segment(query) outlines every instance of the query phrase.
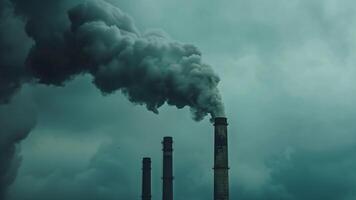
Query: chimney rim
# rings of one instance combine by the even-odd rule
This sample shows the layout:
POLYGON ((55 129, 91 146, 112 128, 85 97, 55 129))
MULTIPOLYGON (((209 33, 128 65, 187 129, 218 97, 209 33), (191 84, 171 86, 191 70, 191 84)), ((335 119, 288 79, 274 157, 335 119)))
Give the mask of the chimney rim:
POLYGON ((164 138, 163 136, 163 141, 173 141, 173 137, 171 136, 165 136, 164 138))
POLYGON ((215 117, 214 120, 214 126, 219 125, 228 125, 227 121, 227 117, 215 117))
POLYGON ((149 157, 144 157, 142 160, 143 163, 151 163, 151 158, 149 157))

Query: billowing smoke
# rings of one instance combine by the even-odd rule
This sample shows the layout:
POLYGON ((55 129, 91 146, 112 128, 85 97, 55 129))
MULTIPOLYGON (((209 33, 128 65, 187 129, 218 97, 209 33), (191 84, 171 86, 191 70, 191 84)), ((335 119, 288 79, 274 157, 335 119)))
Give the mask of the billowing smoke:
POLYGON ((42 12, 31 8, 29 1, 19 0, 13 0, 15 7, 15 12, 27 20, 26 29, 28 36, 32 38, 35 43, 29 53, 26 64, 32 76, 40 83, 60 86, 77 75, 86 73, 90 73, 93 77, 93 83, 105 94, 109 94, 119 90, 125 94, 132 103, 145 105, 151 111, 158 113, 158 108, 165 103, 181 108, 189 105, 195 120, 200 120, 210 113, 212 117, 224 114, 221 98, 217 86, 220 78, 215 74, 210 66, 202 62, 200 52, 195 46, 174 41, 165 36, 165 34, 155 31, 140 33, 130 17, 117 8, 103 1, 88 1, 74 7, 68 11, 68 18, 64 18, 52 10, 61 7, 59 1, 47 1, 42 3, 53 5, 43 12, 56 13, 44 18, 42 12))
POLYGON ((202 63, 200 52, 196 47, 175 42, 168 39, 162 34, 155 32, 150 32, 142 34, 137 30, 130 17, 123 13, 119 9, 101 1, 90 1, 73 8, 68 12, 71 23, 71 29, 63 34, 63 40, 58 44, 50 44, 61 46, 64 51, 58 52, 49 50, 47 43, 42 46, 38 44, 43 42, 42 38, 36 39, 36 45, 32 50, 28 62, 30 68, 41 83, 50 84, 61 84, 75 75, 82 73, 92 73, 94 84, 104 93, 111 93, 120 89, 134 103, 146 105, 147 109, 157 113, 157 109, 166 102, 179 108, 190 106, 197 120, 202 119, 208 112, 214 116, 221 113, 222 108, 221 99, 217 89, 219 79, 208 65, 202 63))
POLYGON ((166 103, 181 108, 188 106, 192 110, 194 120, 200 120, 209 114, 213 117, 224 115, 221 97, 217 88, 219 79, 210 66, 202 62, 201 53, 195 46, 178 42, 171 39, 162 32, 156 31, 140 32, 130 17, 119 9, 103 1, 96 0, 83 2, 79 0, 0 0, 0 147, 0 195, 3 195, 5 190, 15 177, 20 160, 17 153, 17 144, 27 136, 34 124, 33 118, 12 107, 11 99, 24 83, 36 83, 59 86, 64 86, 66 82, 79 75, 90 74, 93 78, 93 84, 104 94, 110 94, 119 90, 133 103, 147 106, 148 110, 158 114, 159 107, 166 103))

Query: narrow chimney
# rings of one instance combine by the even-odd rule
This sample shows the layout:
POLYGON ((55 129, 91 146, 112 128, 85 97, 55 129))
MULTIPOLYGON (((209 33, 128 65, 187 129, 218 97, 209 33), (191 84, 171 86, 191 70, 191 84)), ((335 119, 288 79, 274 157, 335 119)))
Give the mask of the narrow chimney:
POLYGON ((151 200, 151 159, 147 157, 144 157, 142 161, 142 196, 141 194, 142 200, 151 200))
POLYGON ((227 118, 223 117, 217 117, 214 124, 215 128, 214 133, 215 137, 214 146, 214 200, 229 200, 229 187, 228 168, 229 170, 228 163, 228 154, 227 131, 227 118))
POLYGON ((173 157, 172 153, 173 151, 172 144, 173 142, 172 137, 164 137, 164 139, 162 143, 163 145, 163 175, 162 180, 163 178, 162 198, 164 200, 173 200, 173 157))

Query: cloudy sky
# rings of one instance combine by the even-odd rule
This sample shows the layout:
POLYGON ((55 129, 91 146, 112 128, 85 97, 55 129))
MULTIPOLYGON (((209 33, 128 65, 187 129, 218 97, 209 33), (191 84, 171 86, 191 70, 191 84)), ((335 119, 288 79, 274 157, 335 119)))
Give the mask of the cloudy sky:
MULTIPOLYGON (((356 105, 356 2, 349 0, 272 0, 222 0, 218 1, 196 0, 107 0, 132 18, 140 32, 158 30, 172 40, 194 45, 200 49, 204 63, 208 63, 220 78, 219 89, 224 103, 229 125, 230 200, 356 200, 356 105)), ((213 177, 213 128, 207 116, 200 122, 193 121, 189 107, 181 109, 166 104, 159 108, 159 115, 149 111, 144 106, 133 104, 119 91, 103 95, 101 91, 92 84, 93 75, 80 73, 62 87, 36 83, 30 81, 17 90, 9 101, 0 106, 0 133, 0 150, 6 153, 1 153, 0 196, 3 192, 6 200, 85 200, 123 200, 140 198, 141 158, 147 156, 152 158, 153 200, 161 199, 161 141, 163 136, 174 136, 174 150, 175 200, 203 200, 212 199, 213 177)), ((26 14, 12 13, 13 5, 6 0, 0 0, 1 22, 1 33, 0 84, 8 84, 7 78, 26 83, 25 78, 20 78, 27 54, 34 41, 25 31, 26 14), (4 52, 15 56, 4 56, 4 52), (8 71, 9 65, 15 69, 8 71)), ((58 15, 58 19, 67 21, 67 10, 84 1, 60 0, 54 12, 39 0, 10 0, 26 7, 21 10, 36 10, 42 18, 58 15)), ((1 88, 0 92, 7 94, 15 84, 9 84, 8 90, 1 88)))

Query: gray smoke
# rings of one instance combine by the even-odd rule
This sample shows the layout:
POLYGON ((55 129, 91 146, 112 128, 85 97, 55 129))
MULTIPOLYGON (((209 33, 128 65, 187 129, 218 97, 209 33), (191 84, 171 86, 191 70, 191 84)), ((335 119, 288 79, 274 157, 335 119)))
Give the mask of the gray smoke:
POLYGON ((196 121, 200 120, 210 113, 212 117, 224 114, 221 98, 217 87, 219 79, 210 66, 202 62, 200 51, 193 45, 179 43, 168 38, 160 32, 154 32, 140 33, 130 17, 117 8, 103 1, 88 1, 73 8, 68 11, 69 22, 52 10, 58 7, 60 1, 49 1, 43 4, 53 5, 43 11, 54 13, 44 17, 29 5, 28 1, 18 0, 12 0, 15 4, 15 11, 27 19, 26 32, 35 42, 28 56, 26 64, 32 75, 38 83, 62 86, 67 81, 80 74, 89 73, 93 76, 93 83, 105 94, 109 94, 119 90, 128 97, 131 102, 146 106, 148 110, 158 113, 158 108, 165 103, 181 108, 189 105, 196 121))
POLYGON ((146 106, 148 110, 158 114, 158 108, 166 103, 181 108, 189 106, 195 120, 202 120, 208 113, 212 117, 225 115, 220 94, 217 88, 219 77, 215 74, 210 66, 202 62, 201 53, 195 46, 178 42, 170 39, 163 33, 156 31, 141 33, 135 25, 130 17, 119 9, 103 1, 61 0, 0 0, 0 139, 0 200, 4 196, 6 188, 13 182, 21 159, 18 155, 18 144, 27 136, 34 125, 34 116, 29 116, 21 106, 13 106, 14 102, 10 101, 24 83, 36 83, 59 86, 64 86, 66 82, 79 75, 86 74, 91 74, 95 85, 104 95, 119 91, 126 95, 131 102, 146 106))
POLYGON ((68 14, 70 21, 70 29, 61 33, 60 38, 55 40, 43 38, 39 35, 33 35, 36 44, 32 50, 28 59, 28 65, 40 83, 60 85, 77 74, 90 73, 93 77, 93 82, 105 95, 120 90, 134 103, 146 105, 148 110, 158 113, 158 108, 166 102, 179 108, 190 106, 196 120, 200 120, 209 112, 213 117, 217 115, 223 115, 223 108, 220 95, 217 88, 219 79, 209 65, 202 63, 201 54, 197 48, 192 45, 183 44, 169 39, 159 32, 140 33, 129 16, 109 4, 102 1, 88 1, 69 10, 68 14))

